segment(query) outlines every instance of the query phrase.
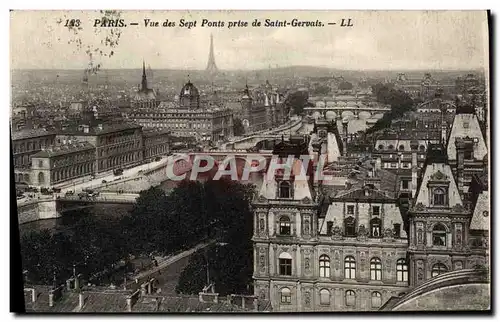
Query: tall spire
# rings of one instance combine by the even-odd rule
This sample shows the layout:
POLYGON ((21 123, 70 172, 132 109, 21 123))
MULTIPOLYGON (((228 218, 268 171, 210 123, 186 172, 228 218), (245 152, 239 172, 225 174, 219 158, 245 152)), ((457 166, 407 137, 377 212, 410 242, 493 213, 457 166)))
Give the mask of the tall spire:
POLYGON ((145 62, 143 59, 143 71, 142 78, 141 89, 142 91, 146 91, 148 89, 147 78, 145 68, 145 62))
POLYGON ((214 51, 213 40, 213 36, 211 33, 210 38, 210 43, 209 56, 206 71, 211 75, 212 75, 216 74, 218 70, 215 61, 214 51))

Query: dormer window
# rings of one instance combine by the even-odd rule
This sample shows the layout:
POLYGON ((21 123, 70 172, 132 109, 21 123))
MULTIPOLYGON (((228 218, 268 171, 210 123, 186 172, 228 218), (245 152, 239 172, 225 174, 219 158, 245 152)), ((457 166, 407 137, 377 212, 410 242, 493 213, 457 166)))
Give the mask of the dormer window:
POLYGON ((353 215, 354 213, 354 206, 352 205, 348 205, 347 208, 347 214, 349 215, 353 215))
POLYGON ((438 206, 445 206, 446 204, 446 196, 445 189, 441 188, 435 188, 433 192, 433 205, 438 206))
POLYGON ((370 221, 370 231, 371 237, 375 238, 379 238, 381 235, 381 221, 379 218, 375 218, 370 221))
POLYGON ((349 217, 344 220, 345 231, 345 236, 352 237, 356 236, 356 221, 354 217, 349 217))
POLYGON ((291 186, 290 182, 286 181, 281 181, 279 184, 279 198, 283 198, 287 199, 291 198, 291 186))

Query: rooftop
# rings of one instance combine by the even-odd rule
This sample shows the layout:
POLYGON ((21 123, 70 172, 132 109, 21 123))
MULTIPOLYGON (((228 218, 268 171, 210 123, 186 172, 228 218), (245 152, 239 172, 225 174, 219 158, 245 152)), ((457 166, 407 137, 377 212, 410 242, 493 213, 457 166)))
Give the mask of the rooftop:
POLYGON ((62 155, 88 150, 95 149, 93 145, 87 142, 75 142, 73 143, 69 143, 60 145, 56 145, 42 150, 32 156, 32 157, 37 158, 49 158, 57 156, 62 155))
POLYGON ((74 127, 64 130, 62 134, 77 135, 81 135, 90 136, 106 134, 111 133, 118 132, 131 129, 139 129, 143 127, 139 125, 132 123, 117 123, 111 124, 107 123, 103 123, 101 127, 97 126, 90 126, 87 133, 83 131, 83 129, 76 128, 74 127))
POLYGON ((56 135, 56 133, 49 131, 45 129, 27 129, 19 131, 13 132, 12 133, 12 140, 18 140, 37 137, 45 136, 56 135))

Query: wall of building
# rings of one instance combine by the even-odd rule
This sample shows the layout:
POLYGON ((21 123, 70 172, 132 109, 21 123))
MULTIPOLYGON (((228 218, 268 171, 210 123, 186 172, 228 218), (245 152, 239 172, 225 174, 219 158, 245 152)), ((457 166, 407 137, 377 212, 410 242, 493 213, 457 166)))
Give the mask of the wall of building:
POLYGON ((22 224, 38 220, 58 218, 62 215, 57 210, 57 201, 54 199, 50 199, 48 200, 39 200, 27 203, 22 204, 17 206, 18 220, 19 224, 22 224))

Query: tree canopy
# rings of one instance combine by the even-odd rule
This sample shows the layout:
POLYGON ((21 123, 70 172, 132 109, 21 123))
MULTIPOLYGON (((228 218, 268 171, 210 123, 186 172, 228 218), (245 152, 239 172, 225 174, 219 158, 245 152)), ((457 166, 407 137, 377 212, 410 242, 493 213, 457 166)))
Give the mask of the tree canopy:
POLYGON ((235 136, 241 136, 245 133, 245 129, 243 125, 242 120, 239 118, 234 118, 233 125, 233 131, 235 136))
POLYGON ((389 128, 391 126, 392 120, 402 117, 407 112, 414 110, 414 103, 412 99, 408 94, 401 90, 395 89, 392 84, 383 84, 379 83, 372 86, 372 91, 375 95, 378 102, 385 104, 390 104, 391 110, 385 113, 381 119, 380 119, 370 128, 365 132, 369 134, 385 128, 389 128))
POLYGON ((296 91, 289 94, 285 101, 285 105, 289 108, 291 108, 296 115, 299 115, 303 113, 305 107, 312 106, 314 106, 312 104, 308 102, 309 95, 307 91, 296 91))

